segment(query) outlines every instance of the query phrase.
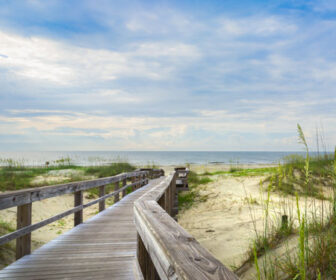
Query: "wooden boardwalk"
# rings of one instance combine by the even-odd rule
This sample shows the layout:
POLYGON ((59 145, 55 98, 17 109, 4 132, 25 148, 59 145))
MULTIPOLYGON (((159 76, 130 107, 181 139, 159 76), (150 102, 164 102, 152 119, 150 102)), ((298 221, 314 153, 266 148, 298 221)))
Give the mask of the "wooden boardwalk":
POLYGON ((104 211, 98 214, 82 224, 75 227, 66 233, 38 249, 31 254, 27 255, 0 271, 0 279, 71 279, 142 279, 142 275, 138 267, 136 259, 137 237, 137 231, 134 224, 133 205, 135 200, 145 193, 149 191, 166 178, 164 177, 149 181, 147 185, 129 194, 120 201, 104 211))

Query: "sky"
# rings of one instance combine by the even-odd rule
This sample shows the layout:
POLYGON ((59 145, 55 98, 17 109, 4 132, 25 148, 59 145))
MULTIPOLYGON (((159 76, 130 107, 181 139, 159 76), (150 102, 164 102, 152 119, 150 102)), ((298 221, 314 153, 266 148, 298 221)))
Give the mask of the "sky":
POLYGON ((312 150, 316 149, 316 130, 323 147, 331 151, 335 144, 336 134, 336 1, 323 0, 311 1, 307 0, 269 1, 265 0, 179 1, 95 0, 0 0, 0 151, 37 151, 41 150, 60 151, 130 150, 197 151, 287 151, 302 150, 297 137, 297 122, 301 125, 312 150))

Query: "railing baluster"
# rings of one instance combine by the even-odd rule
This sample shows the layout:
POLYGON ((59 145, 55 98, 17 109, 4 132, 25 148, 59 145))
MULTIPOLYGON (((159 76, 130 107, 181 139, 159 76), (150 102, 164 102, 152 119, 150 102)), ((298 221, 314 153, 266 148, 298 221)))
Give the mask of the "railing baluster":
MULTIPOLYGON (((105 195, 106 187, 107 186, 100 186, 99 189, 99 197, 101 197, 105 195)), ((103 211, 104 209, 105 211, 105 200, 101 201, 99 203, 99 212, 103 211)))
MULTIPOLYGON (((81 191, 79 191, 74 193, 74 205, 75 207, 79 206, 83 204, 83 192, 81 191)), ((83 221, 83 210, 77 211, 79 212, 74 213, 74 226, 76 226, 82 223, 83 221)))
MULTIPOLYGON (((131 189, 139 188, 147 184, 150 178, 157 178, 162 172, 157 169, 148 169, 126 173, 114 176, 86 181, 74 182, 52 186, 39 187, 33 189, 16 191, 0 194, 0 210, 17 206, 17 231, 0 236, 0 245, 5 244, 12 240, 16 239, 17 246, 16 257, 18 259, 25 255, 30 254, 31 250, 31 232, 35 230, 69 215, 74 215, 74 227, 83 223, 83 209, 99 202, 99 212, 103 211, 106 207, 106 200, 104 199, 115 196, 115 202, 119 201, 121 197, 120 191, 118 194, 106 194, 107 191, 106 186, 110 184, 115 184, 115 191, 120 190, 120 185, 126 187, 130 180, 134 184, 131 189), (33 202, 70 193, 74 193, 74 208, 63 212, 45 220, 32 224, 32 204, 33 202), (93 188, 98 188, 100 198, 84 204, 83 197, 84 192, 93 188), (106 198, 101 198, 105 195, 106 198)), ((122 193, 123 198, 127 195, 127 190, 123 188, 122 193)))
MULTIPOLYGON (((120 199, 120 194, 118 191, 118 193, 114 195, 114 203, 118 202, 120 199)), ((114 189, 115 191, 119 190, 120 186, 120 181, 119 181, 115 183, 115 187, 114 189)))
MULTIPOLYGON (((136 182, 136 177, 134 176, 132 177, 131 178, 131 182, 134 183, 136 182)), ((132 191, 136 190, 135 189, 135 185, 132 186, 132 191)))
MULTIPOLYGON (((122 180, 122 185, 123 187, 127 185, 127 179, 126 178, 122 180)), ((126 195, 126 190, 125 188, 122 192, 122 197, 124 198, 126 195)))
POLYGON ((139 234, 137 234, 137 255, 138 261, 144 280, 160 280, 160 278, 151 259, 150 255, 149 255, 145 246, 139 234))
MULTIPOLYGON (((17 207, 17 229, 19 229, 23 227, 31 225, 32 219, 32 203, 28 203, 17 207)), ((19 259, 24 256, 31 253, 31 233, 29 233, 25 235, 16 239, 16 259, 19 259)))

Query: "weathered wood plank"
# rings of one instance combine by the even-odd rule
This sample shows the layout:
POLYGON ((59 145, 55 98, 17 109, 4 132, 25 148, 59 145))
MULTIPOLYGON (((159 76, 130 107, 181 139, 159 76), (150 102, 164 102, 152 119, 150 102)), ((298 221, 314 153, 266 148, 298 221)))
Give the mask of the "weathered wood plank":
POLYGON ((123 187, 127 185, 127 179, 123 179, 122 182, 122 187, 123 189, 122 194, 123 199, 126 195, 126 188, 124 188, 123 187))
POLYGON ((115 184, 115 188, 114 189, 116 193, 114 196, 114 202, 118 202, 120 199, 120 192, 118 191, 120 188, 120 182, 116 182, 115 184))
MULTIPOLYGON (((0 237, 0 245, 4 244, 12 240, 27 234, 35 230, 62 218, 69 215, 83 210, 83 209, 93 205, 110 197, 116 194, 113 192, 109 194, 107 194, 97 199, 82 205, 80 205, 64 212, 47 219, 32 225, 26 226, 14 232, 4 235, 0 237)), ((127 185, 122 188, 117 191, 120 192, 135 184, 134 182, 133 184, 127 185)), ((129 213, 132 213, 132 209, 130 208, 128 209, 129 213)), ((133 207, 133 203, 129 205, 133 207)), ((132 219, 131 215, 128 219, 132 219)), ((123 214, 127 214, 125 211, 124 213, 120 213, 123 214)))
MULTIPOLYGON (((103 197, 105 195, 106 187, 107 186, 100 186, 99 189, 99 197, 103 197)), ((104 209, 105 211, 105 200, 103 200, 99 202, 99 212, 103 211, 104 209)))
MULTIPOLYGON (((142 279, 137 265, 136 254, 136 230, 133 221, 133 202, 163 179, 153 180, 147 185, 131 193, 117 203, 113 205, 87 221, 81 224, 47 244, 36 250, 31 255, 27 255, 11 265, 0 271, 0 279, 142 279)), ((83 209, 86 205, 81 205, 78 209, 83 209)))
POLYGON ((119 175, 97 179, 56 185, 34 188, 2 193, 0 195, 0 210, 12 207, 30 203, 48 198, 80 191, 84 191, 93 188, 98 187, 109 184, 115 183, 124 179, 131 178, 140 174, 146 174, 148 171, 136 171, 134 172, 124 173, 119 175))
MULTIPOLYGON (((176 179, 176 173, 168 175, 168 177, 149 192, 145 193, 142 197, 135 202, 134 207, 135 222, 137 231, 147 251, 137 250, 144 255, 138 255, 143 267, 146 262, 149 255, 161 279, 213 279, 234 280, 238 279, 236 275, 223 265, 206 250, 169 215, 172 211, 174 201, 173 196, 173 190, 175 187, 172 181, 176 179)), ((144 275, 145 279, 148 276, 144 275)))
MULTIPOLYGON (((17 214, 17 229, 20 229, 25 227, 31 225, 32 217, 32 205, 31 203, 23 205, 19 206, 18 205, 17 214)), ((31 253, 31 233, 27 233, 16 240, 16 259, 19 259, 24 256, 31 253)))
MULTIPOLYGON (((79 191, 74 193, 74 207, 77 207, 83 205, 83 192, 81 191, 79 191)), ((83 211, 82 209, 80 210, 75 212, 74 215, 74 226, 76 226, 82 223, 83 221, 83 211)))
MULTIPOLYGON (((142 228, 147 228, 154 237, 159 246, 152 247, 149 252, 154 263, 154 259, 157 258, 157 263, 161 263, 163 257, 162 254, 156 253, 158 247, 164 252, 164 256, 173 268, 178 279, 225 279, 229 280, 238 279, 235 274, 225 267, 206 250, 189 234, 180 226, 154 201, 147 201, 140 204, 135 203, 136 214, 135 216, 137 229, 142 228)), ((160 275, 161 279, 170 279, 175 274, 170 274, 169 270, 166 270, 164 275, 160 275)), ((147 242, 145 237, 142 241, 147 242)))
POLYGON ((146 280, 160 280, 160 278, 157 272, 153 263, 150 258, 146 248, 143 243, 141 238, 138 234, 137 239, 137 253, 139 265, 142 273, 145 277, 143 278, 146 280))

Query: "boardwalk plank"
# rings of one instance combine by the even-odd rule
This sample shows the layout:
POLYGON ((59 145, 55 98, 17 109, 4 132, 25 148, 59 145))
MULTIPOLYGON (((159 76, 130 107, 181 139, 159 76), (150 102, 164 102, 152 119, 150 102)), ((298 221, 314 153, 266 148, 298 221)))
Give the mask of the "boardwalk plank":
POLYGON ((150 190, 164 178, 160 178, 151 181, 145 186, 128 195, 119 202, 106 209, 95 216, 33 252, 31 255, 27 255, 0 271, 0 279, 80 279, 141 279, 138 269, 136 259, 136 231, 133 219, 133 202, 146 192, 150 190))

